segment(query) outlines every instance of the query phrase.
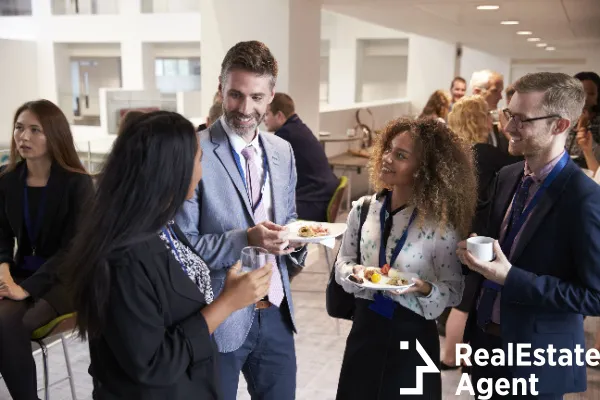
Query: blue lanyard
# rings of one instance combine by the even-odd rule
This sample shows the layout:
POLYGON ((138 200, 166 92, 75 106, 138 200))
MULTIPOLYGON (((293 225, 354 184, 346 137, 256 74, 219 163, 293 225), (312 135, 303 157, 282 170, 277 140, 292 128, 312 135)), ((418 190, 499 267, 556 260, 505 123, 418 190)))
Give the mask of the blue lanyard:
MULTIPOLYGON (((564 154, 549 174, 544 180, 541 186, 536 193, 520 216, 515 225, 510 227, 510 230, 504 239, 503 244, 509 244, 510 248, 511 248, 516 236, 523 226, 531 213, 539 201, 541 197, 546 190, 552 183, 564 168, 567 164, 570 156, 565 152, 564 154)), ((514 211, 514 203, 516 196, 514 196, 511 206, 511 212, 509 218, 509 224, 512 219, 514 211)))
POLYGON ((31 220, 28 192, 28 187, 25 182, 24 189, 24 216, 27 232, 32 250, 32 255, 36 255, 37 240, 41 227, 46 204, 47 190, 47 184, 42 190, 42 195, 38 207, 37 220, 34 227, 31 220))
MULTIPOLYGON (((262 140, 259 140, 262 149, 263 157, 263 162, 264 178, 263 183, 261 187, 261 193, 259 199, 256 204, 252 204, 253 212, 255 212, 258 207, 261 203, 269 172, 268 163, 266 152, 262 144, 262 140)), ((242 165, 240 157, 233 147, 230 141, 229 142, 231 151, 234 159, 236 163, 237 168, 243 181, 251 203, 252 203, 252 199, 250 195, 250 191, 248 190, 248 186, 242 165)))
POLYGON ((171 226, 168 226, 168 228, 162 228, 162 232, 164 233, 168 240, 171 248, 173 251, 177 260, 181 266, 184 270, 186 269, 180 257, 179 252, 175 246, 172 238, 176 236, 174 232, 173 231, 171 226))
MULTIPOLYGON (((384 235, 387 207, 391 197, 391 193, 386 195, 380 214, 381 241, 380 245, 379 260, 379 265, 381 269, 386 263, 386 245, 387 240, 384 241, 384 235)), ((392 267, 405 244, 410 226, 411 226, 415 219, 417 214, 417 209, 415 208, 412 213, 407 226, 405 228, 401 237, 397 242, 392 254, 389 266, 392 267)), ((390 219, 394 217, 390 215, 390 219)))

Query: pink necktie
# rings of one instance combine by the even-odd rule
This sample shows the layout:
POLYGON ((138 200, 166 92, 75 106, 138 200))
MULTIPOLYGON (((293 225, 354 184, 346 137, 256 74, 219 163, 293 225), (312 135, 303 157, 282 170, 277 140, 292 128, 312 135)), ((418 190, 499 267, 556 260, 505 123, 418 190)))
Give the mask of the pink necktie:
MULTIPOLYGON (((247 189, 249 193, 254 211, 254 219, 257 224, 268 219, 264 202, 261 198, 261 191, 262 187, 255 161, 255 152, 251 145, 241 150, 246 162, 247 189)), ((273 271, 268 296, 271 303, 279 307, 284 298, 284 294, 281 276, 278 268, 277 261, 274 255, 268 253, 267 260, 273 267, 273 271)))

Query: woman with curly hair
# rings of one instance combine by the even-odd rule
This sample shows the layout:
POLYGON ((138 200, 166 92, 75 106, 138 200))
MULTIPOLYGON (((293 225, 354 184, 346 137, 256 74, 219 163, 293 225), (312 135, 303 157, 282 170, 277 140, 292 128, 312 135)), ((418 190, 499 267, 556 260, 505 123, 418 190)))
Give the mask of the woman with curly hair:
POLYGON ((449 112, 451 103, 451 98, 449 94, 442 90, 436 90, 430 97, 427 102, 419 118, 432 118, 436 119, 441 122, 445 122, 449 112))
MULTIPOLYGON (((379 192, 372 196, 366 196, 356 202, 348 217, 348 230, 344 237, 336 263, 336 280, 347 292, 355 295, 355 306, 352 329, 348 337, 338 386, 337 399, 396 399, 400 388, 416 388, 416 367, 424 363, 416 348, 416 338, 439 368, 440 345, 435 320, 445 308, 460 304, 463 287, 462 269, 453 246, 470 231, 476 200, 476 181, 470 149, 461 139, 442 123, 431 119, 398 119, 390 122, 378 139, 374 147, 371 163, 371 182, 379 192), (399 271, 417 274, 412 286, 401 291, 380 292, 362 288, 346 279, 352 274, 359 274, 367 267, 385 267, 399 271), (361 209, 368 204, 366 219, 359 232, 361 209), (408 348, 401 350, 399 344, 408 341, 408 348)), ((442 399, 440 374, 424 374, 424 394, 415 398, 442 399)))

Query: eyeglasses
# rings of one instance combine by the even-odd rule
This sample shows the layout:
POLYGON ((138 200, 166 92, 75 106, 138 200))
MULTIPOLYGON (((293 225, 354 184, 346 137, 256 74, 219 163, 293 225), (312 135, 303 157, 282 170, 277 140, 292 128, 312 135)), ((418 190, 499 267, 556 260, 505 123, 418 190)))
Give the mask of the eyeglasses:
POLYGON ((525 119, 521 119, 521 117, 513 115, 508 108, 502 110, 504 115, 507 120, 507 125, 513 119, 517 129, 522 129, 524 123, 553 118, 562 118, 559 114, 555 114, 539 117, 525 119))

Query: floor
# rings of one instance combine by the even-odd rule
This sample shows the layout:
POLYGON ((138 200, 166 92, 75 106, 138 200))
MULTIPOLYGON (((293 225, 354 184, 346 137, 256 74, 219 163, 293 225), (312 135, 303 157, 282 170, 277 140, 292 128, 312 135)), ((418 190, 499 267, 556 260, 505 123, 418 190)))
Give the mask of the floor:
MULTIPOLYGON (((328 277, 322 252, 315 248, 310 251, 307 269, 294 280, 293 285, 294 300, 299 330, 296 340, 298 370, 297 383, 297 400, 334 400, 339 372, 345 344, 345 340, 351 325, 343 321, 339 323, 340 333, 337 332, 337 323, 327 315, 324 306, 324 290, 328 277)), ((75 376, 77 399, 91 399, 92 382, 87 373, 89 358, 86 344, 75 338, 71 338, 68 345, 75 376)), ((50 381, 54 382, 66 376, 66 369, 61 344, 50 347, 50 381)), ((600 370, 588 369, 588 389, 586 393, 567 395, 566 400, 594 399, 600 399, 600 370)), ((444 399, 472 399, 468 394, 456 395, 460 374, 456 371, 443 371, 442 375, 444 391, 444 399)), ((71 399, 70 388, 67 380, 52 386, 50 392, 52 400, 71 399)), ((589 343, 593 339, 593 333, 597 326, 597 320, 588 318, 586 322, 586 329, 589 343)), ((246 392, 244 379, 241 377, 238 399, 245 400, 251 399, 246 392)), ((38 353, 35 357, 38 367, 38 386, 42 387, 41 366, 41 357, 38 353)), ((0 399, 11 399, 2 381, 0 381, 0 399)), ((40 397, 44 394, 40 390, 40 397)))

